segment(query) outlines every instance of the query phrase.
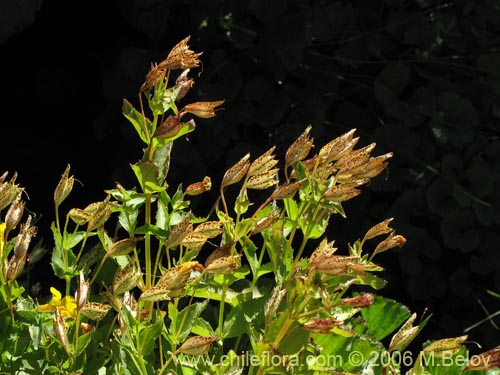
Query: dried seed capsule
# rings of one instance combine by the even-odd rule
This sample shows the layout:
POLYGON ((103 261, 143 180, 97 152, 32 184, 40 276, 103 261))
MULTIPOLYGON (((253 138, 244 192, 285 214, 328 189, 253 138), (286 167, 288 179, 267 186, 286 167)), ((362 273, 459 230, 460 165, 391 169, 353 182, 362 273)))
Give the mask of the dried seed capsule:
POLYGON ((154 137, 161 139, 171 138, 176 136, 179 132, 181 128, 181 117, 180 113, 175 115, 171 115, 158 126, 154 134, 154 137))
POLYGON ((170 300, 171 298, 170 296, 171 290, 164 285, 165 284, 161 284, 152 287, 143 291, 139 298, 139 301, 146 301, 155 302, 165 300, 170 300))
POLYGON ((225 100, 218 100, 220 101, 202 102, 197 102, 186 105, 179 113, 182 114, 186 113, 190 113, 198 117, 203 118, 210 118, 215 116, 215 108, 223 104, 225 100))
POLYGON ((172 48, 166 59, 159 63, 158 66, 159 69, 185 69, 198 67, 200 62, 199 57, 202 53, 196 53, 189 49, 188 42, 191 36, 188 36, 172 48))
POLYGON ((341 325, 344 321, 336 320, 329 318, 318 318, 311 321, 302 324, 301 327, 306 330, 316 333, 325 334, 331 333, 332 329, 341 325))
POLYGON ((393 230, 386 239, 379 243, 375 249, 373 254, 372 257, 376 254, 384 252, 388 250, 396 247, 400 247, 401 248, 406 243, 406 239, 403 236, 399 235, 395 235, 395 231, 393 230))
POLYGON ((179 223, 172 229, 166 242, 166 249, 170 249, 180 244, 185 237, 192 232, 193 225, 189 223, 190 217, 190 211, 185 216, 180 223, 179 223))
POLYGON ((267 171, 274 167, 278 162, 275 158, 274 153, 276 146, 273 146, 267 151, 259 157, 250 165, 248 173, 249 176, 253 176, 267 171))
POLYGON ((201 355, 206 354, 209 350, 212 342, 216 341, 220 338, 213 336, 194 336, 189 338, 179 347, 178 352, 190 355, 201 355))
POLYGON ((194 196, 199 195, 208 191, 210 191, 212 185, 210 177, 206 176, 207 177, 204 177, 202 181, 194 183, 188 186, 185 191, 185 194, 189 196, 194 196))
POLYGON ((261 190, 266 189, 278 183, 277 174, 279 169, 272 169, 265 172, 259 173, 252 176, 248 179, 245 185, 246 188, 251 189, 261 190))
POLYGON ((249 160, 251 154, 248 153, 243 157, 234 165, 226 171, 223 177, 221 184, 221 188, 234 184, 240 181, 246 174, 248 170, 250 165, 249 160))
POLYGON ((113 291, 115 295, 123 294, 138 285, 141 276, 141 272, 136 269, 134 261, 131 261, 122 269, 117 272, 114 278, 113 285, 113 291))
POLYGON ((363 242, 369 239, 376 237, 380 235, 389 233, 393 231, 393 229, 389 227, 390 222, 394 219, 393 218, 389 218, 380 223, 377 224, 368 230, 365 235, 363 239, 363 242))
POLYGON ((84 315, 90 319, 98 321, 103 319, 111 309, 111 305, 102 303, 93 302, 89 302, 84 305, 80 311, 80 313, 84 315))
POLYGON ((19 223, 22 217, 25 207, 25 203, 19 199, 19 196, 10 206, 5 216, 6 232, 9 232, 15 228, 19 223))
POLYGON ((75 180, 73 176, 69 177, 70 165, 68 164, 65 170, 62 175, 60 180, 54 192, 54 201, 56 206, 59 206, 68 196, 71 192, 73 188, 74 182, 75 180))
POLYGON ((285 158, 285 168, 295 163, 304 159, 308 154, 313 145, 313 139, 308 136, 313 126, 308 125, 305 131, 291 144, 286 153, 285 158))
POLYGON ((113 243, 108 250, 106 254, 106 257, 113 257, 127 254, 134 250, 135 247, 138 241, 142 240, 141 239, 136 237, 132 237, 124 239, 123 239, 113 243))

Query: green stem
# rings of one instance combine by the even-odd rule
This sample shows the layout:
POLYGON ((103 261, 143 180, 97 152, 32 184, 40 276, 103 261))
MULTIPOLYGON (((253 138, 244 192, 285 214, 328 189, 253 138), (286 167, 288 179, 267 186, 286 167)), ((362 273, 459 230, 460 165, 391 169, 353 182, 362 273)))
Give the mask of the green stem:
POLYGON ((219 325, 218 329, 219 333, 219 337, 222 338, 223 334, 224 311, 225 301, 225 297, 227 290, 227 286, 228 288, 227 282, 224 280, 221 296, 219 311, 218 325, 219 325))

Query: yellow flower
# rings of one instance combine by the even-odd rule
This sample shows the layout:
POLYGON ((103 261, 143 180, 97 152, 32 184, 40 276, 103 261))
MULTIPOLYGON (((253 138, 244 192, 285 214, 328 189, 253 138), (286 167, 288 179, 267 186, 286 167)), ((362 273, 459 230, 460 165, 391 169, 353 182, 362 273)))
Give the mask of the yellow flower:
POLYGON ((75 319, 77 314, 77 305, 75 299, 71 296, 65 296, 63 299, 61 294, 58 290, 51 286, 50 290, 52 294, 52 298, 50 302, 46 304, 37 306, 37 312, 55 312, 57 306, 59 310, 60 314, 66 318, 71 318, 75 319))
POLYGON ((4 245, 4 235, 6 228, 6 223, 0 223, 0 254, 2 254, 4 245))

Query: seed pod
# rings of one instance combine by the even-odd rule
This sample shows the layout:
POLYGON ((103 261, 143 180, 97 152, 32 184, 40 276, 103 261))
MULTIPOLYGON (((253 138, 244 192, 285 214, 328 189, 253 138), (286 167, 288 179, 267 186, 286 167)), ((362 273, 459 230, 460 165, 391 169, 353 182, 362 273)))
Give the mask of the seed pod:
POLYGON ((333 245, 335 241, 328 242, 326 238, 323 238, 323 239, 318 246, 313 252, 311 255, 309 260, 311 264, 316 264, 321 262, 321 259, 328 258, 326 257, 331 257, 337 250, 337 248, 333 247, 333 245))
POLYGON ((188 186, 185 191, 185 194, 189 196, 194 196, 199 195, 208 191, 210 191, 212 185, 210 177, 206 176, 207 177, 204 177, 202 181, 194 183, 188 186))
POLYGON ((172 48, 166 59, 159 63, 158 66, 159 69, 186 69, 198 67, 200 62, 198 57, 202 54, 200 53, 196 53, 189 49, 188 42, 191 36, 188 36, 172 48))
POLYGON ((164 285, 168 289, 172 290, 184 286, 187 281, 191 276, 191 272, 196 271, 203 271, 203 266, 199 262, 195 261, 190 261, 166 270, 160 279, 157 285, 164 285))
POLYGON ((234 246, 234 242, 230 242, 230 243, 224 245, 216 249, 206 258, 205 263, 205 267, 212 262, 217 259, 222 257, 226 257, 232 255, 232 250, 234 246))
POLYGON ((113 287, 113 291, 115 295, 119 295, 125 293, 133 288, 138 285, 141 276, 141 272, 136 269, 134 261, 130 261, 125 267, 117 272, 114 278, 113 287))
POLYGON ((191 69, 185 69, 178 77, 176 80, 176 86, 178 90, 177 97, 176 95, 175 101, 178 101, 185 97, 185 96, 193 86, 195 82, 191 79, 187 79, 187 76, 190 70, 191 69))
POLYGON ((205 268, 205 272, 212 274, 227 274, 238 268, 240 265, 240 261, 241 255, 235 255, 233 256, 221 257, 214 260, 208 264, 207 264, 205 268))
POLYGON ((403 236, 399 235, 395 235, 395 231, 393 230, 386 239, 379 243, 375 249, 373 254, 372 257, 376 254, 384 252, 388 250, 396 247, 400 247, 401 248, 406 243, 406 239, 403 236))
POLYGON ((224 232, 224 230, 222 227, 222 222, 218 221, 208 221, 198 225, 194 230, 194 233, 210 238, 216 237, 218 235, 224 232))
POLYGON ((332 329, 341 325, 344 321, 336 320, 329 318, 318 318, 311 321, 301 324, 301 327, 306 330, 316 333, 325 334, 331 333, 332 329))
POLYGON ((358 296, 349 298, 345 298, 341 300, 342 304, 347 306, 359 308, 364 308, 369 306, 373 304, 374 300, 374 296, 373 295, 369 293, 365 293, 365 294, 358 296))
POLYGON ((203 118, 210 118, 215 116, 215 108, 223 104, 225 100, 218 100, 220 101, 202 102, 197 102, 186 105, 180 112, 180 114, 186 113, 190 113, 198 117, 203 118))
POLYGON ((335 168, 340 168, 339 173, 344 173, 350 170, 358 167, 364 164, 369 160, 371 151, 375 148, 376 144, 372 142, 371 144, 360 149, 356 150, 352 150, 340 158, 334 165, 335 168))
POLYGON ((289 198, 293 196, 296 192, 300 190, 303 184, 306 180, 307 179, 302 179, 302 180, 291 183, 285 184, 282 185, 277 187, 275 191, 271 194, 270 199, 273 200, 279 200, 289 198))
POLYGON ((368 230, 365 235, 363 239, 363 243, 364 242, 369 239, 376 237, 383 234, 392 233, 393 229, 389 227, 390 222, 394 219, 393 218, 389 218, 380 223, 377 224, 368 230))
POLYGON ((330 275, 340 275, 345 274, 351 265, 356 263, 359 261, 359 257, 353 256, 337 256, 333 255, 329 257, 322 257, 314 259, 311 263, 311 269, 330 275))
POLYGON ((248 152, 244 157, 240 159, 237 163, 227 170, 224 175, 221 184, 221 188, 234 184, 240 181, 246 174, 248 170, 250 165, 249 161, 250 155, 248 152))
POLYGON ((201 235, 193 233, 190 233, 183 238, 181 242, 181 245, 189 249, 194 250, 200 250, 205 243, 208 239, 206 236, 201 235))
POLYGON ((74 176, 69 177, 70 165, 68 164, 65 170, 62 175, 60 180, 54 192, 54 201, 56 206, 59 206, 68 196, 71 192, 73 188, 74 182, 74 176))
POLYGON ((423 349, 423 353, 438 352, 456 352, 462 348, 462 343, 467 339, 467 335, 456 337, 437 340, 432 342, 423 349))
POLYGON ((90 219, 90 215, 83 210, 77 208, 73 208, 72 210, 71 208, 67 215, 77 224, 79 225, 83 225, 87 223, 90 219))
POLYGON ((123 239, 113 243, 108 250, 105 256, 108 257, 114 257, 127 254, 134 250, 135 247, 140 238, 135 237, 131 237, 129 238, 123 239))
POLYGON ((166 242, 166 248, 169 249, 173 248, 181 243, 181 242, 187 235, 191 233, 193 229, 193 225, 189 223, 190 217, 190 211, 185 216, 180 223, 179 223, 172 229, 166 242))
POLYGON ((67 354, 70 355, 70 351, 69 342, 67 334, 67 330, 65 322, 63 317, 60 313, 58 307, 56 307, 54 316, 53 317, 53 328, 57 338, 60 343, 63 347, 67 354))
POLYGON ((143 291, 139 298, 139 301, 146 301, 155 302, 165 300, 170 300, 170 289, 167 288, 164 284, 160 284, 152 287, 143 291))
POLYGON ((497 347, 482 353, 474 355, 474 358, 470 362, 464 369, 466 371, 485 371, 491 369, 500 367, 500 347, 497 347))
POLYGON ((30 215, 25 223, 21 225, 20 232, 17 236, 16 239, 13 250, 15 255, 19 258, 26 258, 27 251, 32 238, 36 235, 37 231, 37 227, 31 226, 31 221, 32 217, 30 215))
POLYGON ((335 185, 327 189, 322 198, 329 200, 337 202, 341 202, 346 201, 355 197, 362 192, 354 187, 358 185, 350 184, 341 184, 339 185, 335 185))
POLYGON ((312 128, 309 124, 306 129, 290 146, 287 150, 285 157, 285 168, 295 163, 304 159, 308 154, 313 145, 313 139, 308 136, 312 128))
POLYGON ((77 306, 77 310, 80 311, 87 301, 89 296, 90 290, 90 282, 84 278, 83 272, 80 271, 79 277, 78 286, 75 293, 75 301, 77 306))
POLYGON ((252 176, 248 179, 245 185, 246 188, 251 189, 261 190, 266 189, 278 183, 277 174, 279 169, 272 169, 265 172, 259 173, 252 176))
POLYGON ((5 216, 6 232, 9 232, 14 229, 19 223, 22 217, 25 207, 25 203, 18 198, 11 204, 5 216))
POLYGON ((337 160, 346 150, 353 148, 355 144, 350 145, 353 139, 353 135, 357 129, 351 129, 349 132, 345 133, 331 141, 325 145, 321 148, 319 153, 319 157, 327 163, 337 160))
POLYGON ((103 226, 105 222, 109 219, 113 211, 113 206, 106 201, 101 201, 103 202, 98 202, 92 203, 85 208, 84 212, 89 215, 88 228, 89 231, 97 228, 103 226))
POLYGON ((276 146, 273 146, 263 154, 260 156, 250 165, 248 173, 249 176, 253 176, 267 171, 273 167, 279 162, 275 159, 274 152, 276 146))
POLYGON ((175 115, 171 115, 158 126, 155 131, 154 137, 161 139, 171 138, 176 136, 179 132, 181 128, 181 117, 180 113, 175 115))
POLYGON ((254 227, 250 233, 249 236, 262 232, 270 228, 275 223, 276 223, 282 210, 279 209, 271 211, 269 214, 257 221, 254 227))
POLYGON ((102 320, 112 308, 111 305, 106 304, 102 303, 93 302, 89 302, 84 305, 80 311, 80 313, 84 315, 90 319, 97 321, 102 320))
POLYGON ((12 281, 16 279, 21 273, 24 269, 25 263, 26 263, 27 255, 26 253, 20 255, 16 255, 14 254, 6 265, 6 272, 5 270, 7 282, 8 281, 12 281))
POLYGON ((144 82, 141 86, 140 91, 143 92, 150 88, 154 86, 164 78, 166 73, 164 69, 160 69, 157 65, 153 64, 151 64, 151 66, 150 70, 147 74, 144 82))
POLYGON ((413 328, 413 322, 415 321, 417 314, 413 313, 401 327, 392 337, 389 346, 389 351, 391 352, 395 350, 404 350, 409 343, 415 338, 417 334, 419 329, 418 325, 413 328))
POLYGON ((209 350, 211 346, 212 342, 217 341, 219 338, 215 336, 194 336, 189 338, 179 347, 178 352, 185 354, 192 355, 201 355, 206 354, 209 350))
POLYGON ((12 203, 23 189, 18 186, 15 182, 17 177, 17 173, 15 173, 9 182, 2 183, 0 186, 0 211, 12 203))

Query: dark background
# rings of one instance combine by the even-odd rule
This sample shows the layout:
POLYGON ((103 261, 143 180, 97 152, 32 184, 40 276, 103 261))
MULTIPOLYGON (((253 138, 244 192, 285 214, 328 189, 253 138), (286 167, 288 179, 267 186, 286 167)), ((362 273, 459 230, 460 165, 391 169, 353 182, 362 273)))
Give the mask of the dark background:
MULTIPOLYGON (((387 270, 383 273, 390 285, 381 294, 402 301, 420 316, 427 307, 434 316, 420 336, 427 338, 453 337, 486 316, 481 303, 492 313, 500 309, 500 301, 485 291, 500 291, 500 18, 500 5, 497 0, 463 1, 346 0, 334 1, 251 0, 244 2, 224 0, 129 0, 72 2, 54 1, 2 0, 0 7, 0 54, 1 120, 0 171, 17 172, 29 196, 28 208, 38 216, 39 235, 49 248, 53 243, 48 229, 53 219, 53 190, 68 162, 79 184, 63 208, 81 207, 105 197, 104 191, 119 181, 128 188, 134 184, 129 166, 143 154, 132 128, 120 115, 123 97, 136 102, 138 89, 151 63, 161 61, 173 45, 190 34, 192 50, 203 51, 201 76, 185 101, 225 99, 224 109, 215 119, 199 120, 196 132, 175 144, 169 180, 173 188, 211 176, 216 191, 224 171, 249 150, 254 158, 275 144, 281 161, 288 145, 311 123, 316 147, 355 127, 363 145, 376 141, 375 155, 394 151, 388 172, 378 177, 361 196, 346 204, 347 219, 333 218, 327 236, 343 245, 360 237, 371 226, 390 216, 395 218, 392 226, 409 241, 403 249, 381 254, 378 260, 387 270)), ((489 348, 500 344, 499 331, 488 322, 469 332, 469 338, 489 348)), ((42 264, 33 277, 48 283, 42 264)), ((203 215, 210 206, 195 202, 203 215)))

